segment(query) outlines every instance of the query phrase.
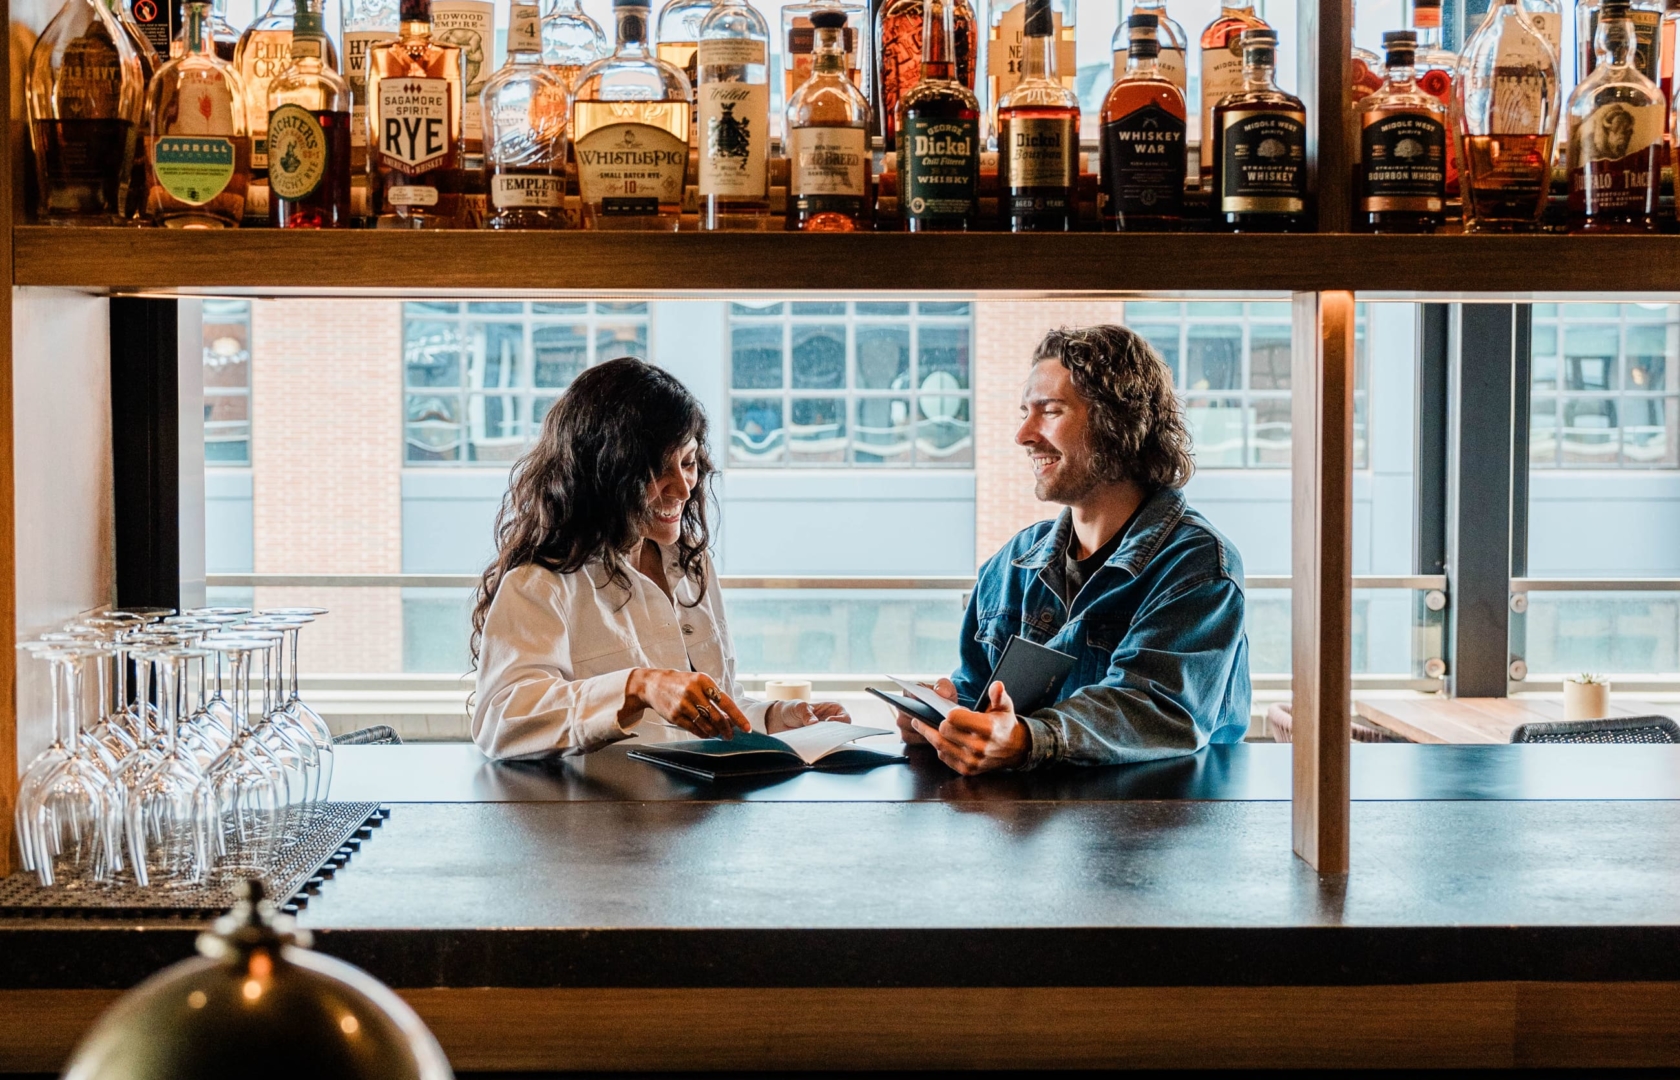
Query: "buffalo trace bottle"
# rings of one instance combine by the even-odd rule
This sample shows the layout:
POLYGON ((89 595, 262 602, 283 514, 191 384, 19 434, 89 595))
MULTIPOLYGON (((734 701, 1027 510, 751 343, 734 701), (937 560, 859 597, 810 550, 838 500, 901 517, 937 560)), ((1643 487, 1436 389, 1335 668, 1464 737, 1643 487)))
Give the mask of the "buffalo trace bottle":
POLYGON ((1665 105, 1657 85, 1634 65, 1635 25, 1628 13, 1628 0, 1602 0, 1596 27, 1597 62, 1591 74, 1575 88, 1568 105, 1569 228, 1574 232, 1645 232, 1654 231, 1662 164, 1665 105))
POLYGON ((871 158, 868 133, 870 116, 869 104, 850 76, 845 40, 848 18, 845 9, 814 10, 809 17, 815 38, 810 73, 794 93, 787 107, 788 155, 790 162, 788 229, 818 232, 849 232, 867 229, 871 158))
MULTIPOLYGON (((924 0, 882 0, 876 15, 875 39, 879 50, 874 69, 879 85, 880 105, 886 143, 890 146, 896 142, 896 123, 902 98, 922 78, 924 49, 924 0)), ((953 28, 954 80, 972 92, 975 88, 978 35, 976 15, 969 0, 954 0, 951 15, 953 28)))
POLYGON ((1378 232, 1429 232, 1440 225, 1444 212, 1447 151, 1446 109, 1438 99, 1416 86, 1414 64, 1416 36, 1411 30, 1384 33, 1386 78, 1380 87, 1360 103, 1359 209, 1361 225, 1378 232))
POLYGON ((189 0, 185 10, 184 52, 160 68, 149 90, 147 152, 150 174, 146 213, 154 223, 176 228, 237 228, 244 213, 250 174, 250 146, 240 82, 232 66, 216 57, 209 31, 209 0, 189 0))
POLYGON ((974 93, 957 80, 952 45, 955 0, 924 0, 924 42, 921 72, 917 83, 899 99, 896 127, 900 209, 909 231, 967 231, 975 226, 978 209, 979 167, 979 106, 974 93))
POLYGON ((1280 90, 1273 81, 1276 35, 1272 30, 1250 30, 1243 32, 1243 81, 1242 88, 1218 102, 1213 113, 1215 152, 1213 205, 1218 221, 1234 231, 1293 232, 1304 225, 1307 193, 1306 114, 1301 100, 1280 90))
POLYGON ((1105 227, 1123 230, 1164 230, 1176 228, 1181 218, 1187 167, 1186 125, 1187 109, 1183 93, 1158 67, 1158 15, 1139 11, 1126 21, 1130 39, 1127 67, 1110 89, 1103 104, 1099 147, 1099 201, 1105 227))
MULTIPOLYGON (((1133 15, 1147 14, 1156 18, 1158 49, 1157 68, 1160 76, 1173 83, 1182 97, 1187 98, 1188 67, 1187 62, 1187 38, 1182 25, 1168 15, 1164 0, 1137 0, 1132 7, 1133 15)), ((1113 81, 1119 81, 1127 70, 1129 62, 1130 28, 1123 9, 1125 0, 1120 0, 1121 17, 1111 38, 1112 74, 1113 81)))
POLYGON ((1019 82, 997 103, 1000 201, 1000 224, 1010 231, 1069 231, 1077 220, 1080 112, 1076 94, 1058 79, 1057 44, 1050 0, 1026 0, 1019 82))
POLYGON ((455 226, 462 211, 463 174, 462 97, 466 77, 461 49, 435 41, 431 34, 429 0, 402 0, 400 33, 396 40, 373 45, 367 53, 368 107, 368 165, 371 205, 379 228, 447 228, 455 226))
POLYGON ((270 150, 269 224, 285 228, 336 228, 350 225, 351 97, 348 82, 327 64, 321 0, 297 0, 290 65, 270 83, 268 127, 270 150))
POLYGON ((488 215, 483 225, 491 229, 564 228, 563 210, 567 89, 565 82, 544 64, 537 3, 514 0, 510 7, 506 63, 486 83, 481 97, 488 190, 488 215))
POLYGON ((770 226, 769 175, 769 66, 768 27, 762 16, 745 0, 723 0, 702 21, 697 49, 697 69, 699 74, 697 134, 699 226, 702 231, 761 230, 770 226))
POLYGON ((1244 61, 1241 34, 1252 29, 1269 29, 1269 25, 1256 15, 1253 0, 1222 0, 1221 13, 1203 29, 1200 39, 1200 90, 1199 135, 1200 184, 1204 189, 1213 184, 1215 130, 1212 117, 1213 109, 1221 99, 1242 89, 1244 61))
POLYGON ((1553 144, 1559 106, 1557 56, 1517 0, 1496 0, 1465 47, 1457 81, 1455 110, 1462 132, 1460 175, 1466 232, 1534 231, 1545 208, 1549 187, 1553 144))

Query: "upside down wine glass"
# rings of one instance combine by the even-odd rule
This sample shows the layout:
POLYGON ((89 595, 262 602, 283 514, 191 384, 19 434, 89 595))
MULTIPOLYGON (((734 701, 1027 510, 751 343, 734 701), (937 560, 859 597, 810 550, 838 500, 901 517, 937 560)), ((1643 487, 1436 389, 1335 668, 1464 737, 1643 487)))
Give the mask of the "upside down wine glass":
POLYGON ((132 867, 137 884, 182 887, 200 884, 207 880, 211 866, 211 830, 214 819, 214 805, 210 783, 193 756, 180 745, 179 734, 185 662, 208 655, 206 650, 169 644, 138 655, 142 663, 156 664, 162 740, 158 761, 128 789, 126 823, 132 867))
POLYGON ((42 885, 76 889, 107 880, 120 865, 120 830, 124 794, 121 783, 101 768, 93 756, 83 751, 81 725, 82 677, 85 659, 108 655, 104 646, 92 643, 57 643, 39 653, 52 663, 61 707, 58 724, 64 757, 54 766, 30 778, 20 791, 17 812, 23 835, 21 843, 42 885))
POLYGON ((215 874, 223 879, 267 875, 278 848, 286 799, 284 772, 252 734, 248 722, 250 714, 249 666, 253 654, 268 647, 269 642, 237 638, 210 638, 204 644, 228 660, 232 696, 229 713, 233 741, 209 768, 208 774, 218 827, 213 838, 219 843, 215 859, 215 874))

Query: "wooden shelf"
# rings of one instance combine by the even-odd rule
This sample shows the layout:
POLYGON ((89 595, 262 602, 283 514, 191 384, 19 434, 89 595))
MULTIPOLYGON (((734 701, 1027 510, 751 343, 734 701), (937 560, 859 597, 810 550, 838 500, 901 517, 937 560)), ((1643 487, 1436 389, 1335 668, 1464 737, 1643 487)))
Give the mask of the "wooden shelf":
POLYGON ((1215 234, 909 235, 543 233, 236 230, 224 232, 27 226, 14 228, 14 285, 63 287, 118 292, 218 292, 263 295, 349 295, 583 291, 614 292, 958 291, 1032 295, 1080 293, 1219 293, 1251 295, 1342 289, 1381 294, 1529 296, 1564 293, 1680 293, 1680 236, 1383 236, 1323 234, 1276 236, 1215 234))

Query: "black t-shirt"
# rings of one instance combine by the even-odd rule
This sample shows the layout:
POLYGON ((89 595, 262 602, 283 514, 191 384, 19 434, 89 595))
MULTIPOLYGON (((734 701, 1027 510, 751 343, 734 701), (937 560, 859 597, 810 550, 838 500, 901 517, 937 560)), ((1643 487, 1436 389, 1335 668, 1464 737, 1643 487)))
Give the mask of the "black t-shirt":
POLYGON ((1077 537, 1070 526, 1068 543, 1064 553, 1064 600, 1070 606, 1084 584, 1117 550, 1137 515, 1135 509, 1133 514, 1109 540, 1087 558, 1077 559, 1073 554, 1077 546, 1077 537))

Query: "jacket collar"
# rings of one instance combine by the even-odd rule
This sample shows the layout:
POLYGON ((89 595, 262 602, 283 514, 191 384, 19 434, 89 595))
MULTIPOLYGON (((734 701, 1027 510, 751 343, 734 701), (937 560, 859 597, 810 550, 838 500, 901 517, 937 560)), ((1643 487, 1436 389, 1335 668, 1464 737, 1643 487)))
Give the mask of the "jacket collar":
MULTIPOLYGON (((1104 566, 1125 568, 1133 577, 1139 576, 1150 561, 1160 550, 1185 514, 1186 502, 1180 489, 1162 487, 1146 497, 1120 545, 1104 566)), ((1064 509, 1057 519, 1055 526, 1046 536, 1013 563, 1017 568, 1040 571, 1067 550, 1072 532, 1071 509, 1064 509)))

